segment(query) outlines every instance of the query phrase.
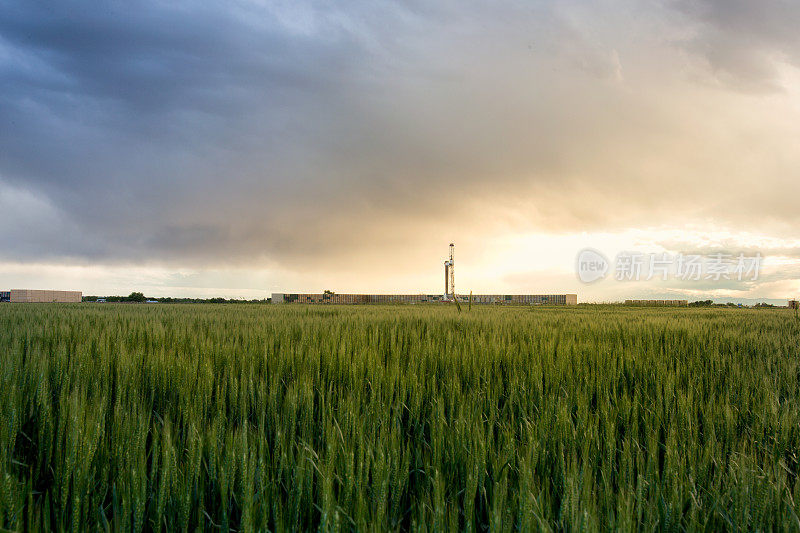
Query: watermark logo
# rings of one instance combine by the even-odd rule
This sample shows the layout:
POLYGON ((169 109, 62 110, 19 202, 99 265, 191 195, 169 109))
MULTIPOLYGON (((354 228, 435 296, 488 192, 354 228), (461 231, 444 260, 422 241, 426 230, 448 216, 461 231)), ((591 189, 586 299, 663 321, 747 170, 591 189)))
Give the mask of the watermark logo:
POLYGON ((612 270, 616 281, 635 281, 656 279, 665 281, 669 279, 684 281, 720 281, 724 280, 747 281, 755 281, 759 279, 762 257, 759 252, 753 255, 716 253, 705 256, 661 253, 621 252, 615 257, 613 267, 603 254, 591 248, 580 250, 576 260, 576 274, 583 283, 591 283, 604 278, 612 270))
POLYGON ((577 257, 576 264, 576 272, 579 279, 585 283, 592 283, 605 277, 609 270, 610 265, 606 257, 598 251, 590 248, 587 248, 580 251, 577 257))

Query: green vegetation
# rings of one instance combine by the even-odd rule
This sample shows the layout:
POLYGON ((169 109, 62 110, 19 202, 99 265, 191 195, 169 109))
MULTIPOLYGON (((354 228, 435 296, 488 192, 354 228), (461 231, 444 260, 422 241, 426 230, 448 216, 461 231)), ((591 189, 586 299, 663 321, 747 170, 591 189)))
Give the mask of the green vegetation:
POLYGON ((102 299, 106 303, 119 303, 123 302, 130 303, 143 303, 146 301, 151 301, 161 303, 259 303, 269 303, 269 298, 260 300, 256 299, 247 300, 241 299, 227 299, 219 297, 202 299, 203 298, 185 298, 163 297, 146 297, 142 292, 134 292, 127 296, 96 296, 90 295, 81 297, 83 302, 97 302, 102 299))
POLYGON ((460 314, 451 306, 321 307, 245 305, 7 305, 0 306, 0 526, 14 530, 308 530, 430 529, 501 530, 800 530, 800 484, 797 479, 800 444, 800 325, 786 309, 574 307, 570 308, 476 307, 460 314))

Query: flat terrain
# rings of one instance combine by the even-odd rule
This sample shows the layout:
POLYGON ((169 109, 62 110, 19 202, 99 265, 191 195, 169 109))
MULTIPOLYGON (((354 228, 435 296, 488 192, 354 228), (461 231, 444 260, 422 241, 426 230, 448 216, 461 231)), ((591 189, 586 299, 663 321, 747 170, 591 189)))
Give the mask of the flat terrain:
POLYGON ((789 310, 478 307, 459 315, 451 306, 323 307, 240 305, 4 304, 0 306, 0 521, 5 529, 152 530, 432 529, 511 530, 583 529, 664 530, 798 530, 800 509, 800 325, 789 310))

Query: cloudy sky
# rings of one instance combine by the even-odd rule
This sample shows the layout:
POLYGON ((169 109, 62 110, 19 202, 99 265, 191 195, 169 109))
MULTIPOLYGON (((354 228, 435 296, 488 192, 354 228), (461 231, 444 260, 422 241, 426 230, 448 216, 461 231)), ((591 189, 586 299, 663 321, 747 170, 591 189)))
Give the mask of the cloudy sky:
POLYGON ((654 297, 761 299, 779 302, 800 292, 800 3, 774 0, 475 1, 403 2, 362 1, 324 2, 247 0, 154 2, 130 0, 109 2, 0 0, 0 284, 4 288, 78 289, 87 294, 123 294, 140 289, 149 295, 263 297, 272 292, 441 292, 442 265, 449 241, 457 244, 457 289, 479 293, 576 292, 582 302, 654 297), (759 280, 615 281, 613 260, 623 251, 677 254, 763 254, 759 280), (608 278, 586 285, 575 276, 576 255, 587 246, 602 252, 612 263, 608 278))

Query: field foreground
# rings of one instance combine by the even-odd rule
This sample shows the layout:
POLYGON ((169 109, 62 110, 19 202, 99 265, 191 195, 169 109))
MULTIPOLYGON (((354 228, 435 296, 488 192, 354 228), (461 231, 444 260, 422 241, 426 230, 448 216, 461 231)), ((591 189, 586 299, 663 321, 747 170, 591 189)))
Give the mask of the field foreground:
POLYGON ((23 530, 152 530, 427 529, 516 530, 579 529, 800 530, 800 483, 800 326, 788 310, 575 308, 479 308, 460 314, 445 306, 321 307, 249 305, 72 305, 0 304, 0 527, 23 530))

